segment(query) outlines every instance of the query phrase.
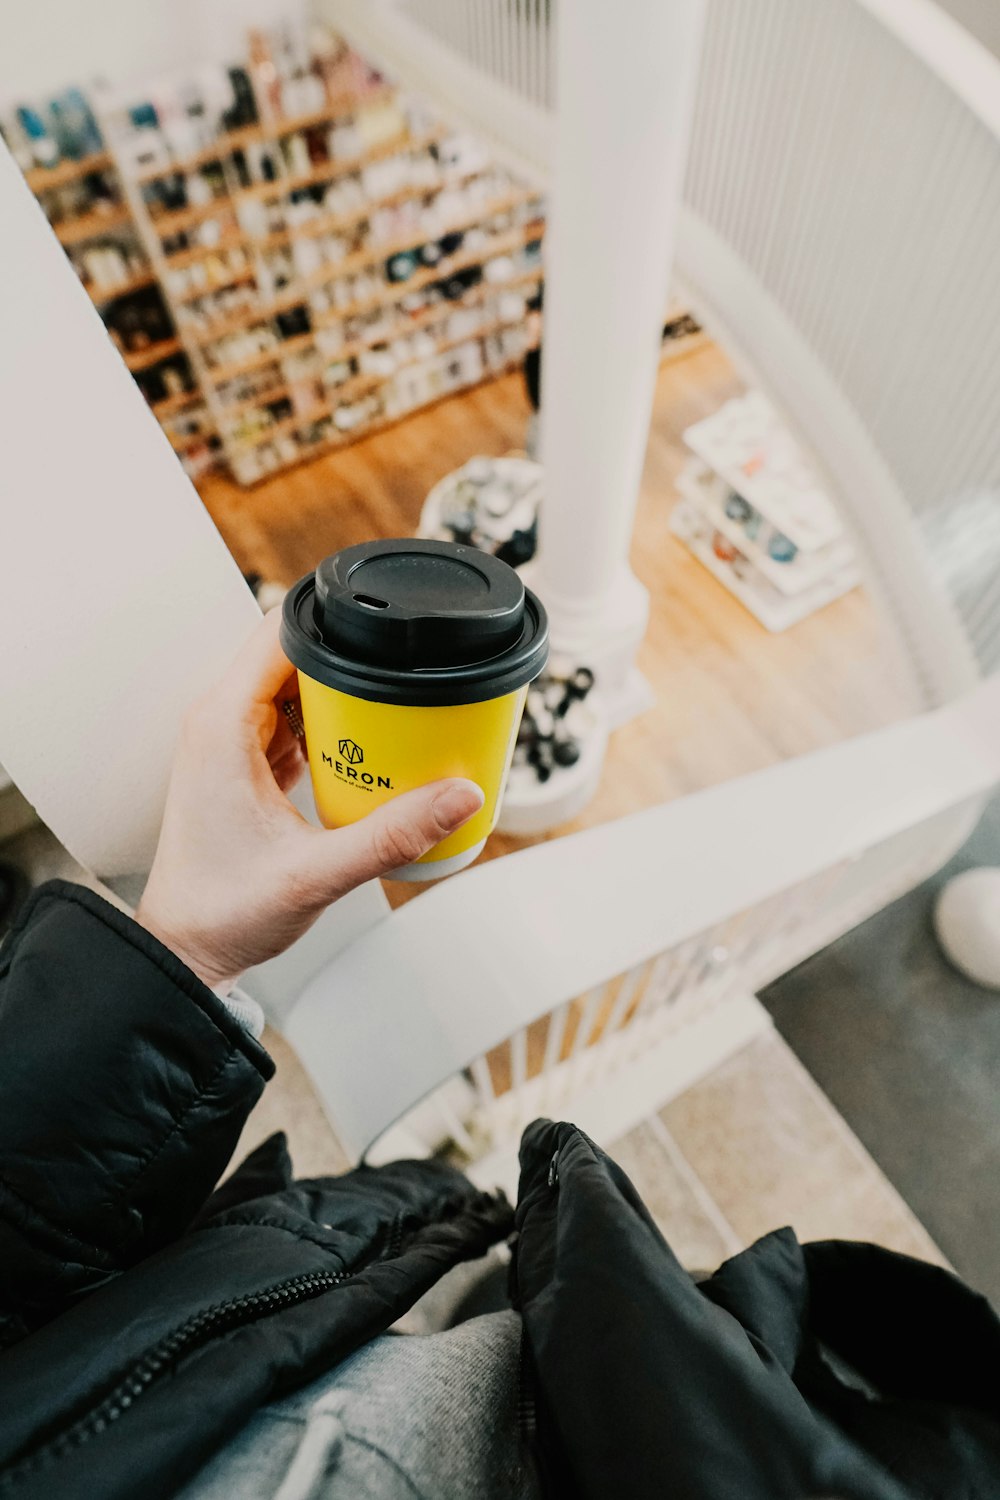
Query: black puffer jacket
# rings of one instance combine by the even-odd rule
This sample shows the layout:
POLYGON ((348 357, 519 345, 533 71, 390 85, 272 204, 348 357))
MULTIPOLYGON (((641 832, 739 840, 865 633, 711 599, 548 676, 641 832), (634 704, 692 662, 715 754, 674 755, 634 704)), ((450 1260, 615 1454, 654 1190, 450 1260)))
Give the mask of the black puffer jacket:
POLYGON ((282 1140, 271 1141, 210 1199, 244 1122, 274 1066, 210 991, 145 931, 87 890, 57 882, 37 892, 0 954, 0 1331, 0 1496, 46 1500, 147 1500, 172 1494, 262 1403, 310 1379, 391 1324, 452 1264, 481 1254, 510 1229, 510 1209, 444 1165, 423 1161, 294 1184, 282 1140))
MULTIPOLYGON (((395 1320, 449 1265, 478 1254, 510 1228, 510 1210, 443 1165, 416 1162, 293 1184, 281 1139, 272 1140, 214 1195, 210 1193, 271 1065, 214 996, 144 931, 84 890, 56 884, 39 893, 0 955, 0 1445, 0 1500, 120 1500, 171 1495, 263 1402, 312 1378, 395 1320)), ((625 1174, 574 1126, 538 1121, 524 1135, 511 1294, 524 1319, 523 1421, 550 1496, 608 1500, 806 1500, 996 1500, 1000 1492, 1000 1325, 987 1303, 946 1272, 873 1247, 835 1242, 801 1247, 788 1229, 768 1236, 697 1287, 670 1251, 625 1174)))
POLYGON ((714 1500, 998 1500, 1000 1488, 1000 1324, 987 1302, 946 1271, 868 1244, 834 1241, 801 1246, 789 1228, 768 1235, 698 1285, 678 1263, 625 1174, 574 1126, 539 1121, 524 1134, 512 1287, 526 1327, 526 1384, 535 1394, 537 1446, 550 1495, 563 1497, 714 1500))

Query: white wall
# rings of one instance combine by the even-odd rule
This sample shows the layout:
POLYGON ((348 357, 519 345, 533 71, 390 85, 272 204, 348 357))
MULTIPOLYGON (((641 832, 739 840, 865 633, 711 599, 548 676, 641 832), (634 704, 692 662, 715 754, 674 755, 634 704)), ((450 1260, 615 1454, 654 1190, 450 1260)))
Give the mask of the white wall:
POLYGON ((0 105, 46 97, 70 84, 89 84, 99 77, 113 84, 141 81, 196 61, 235 59, 243 55, 246 28, 286 15, 302 15, 306 0, 0 0, 0 105))
POLYGON ((1000 56, 1000 0, 937 0, 941 7, 963 26, 995 55, 1000 56))
POLYGON ((150 69, 165 70, 185 62, 188 56, 184 24, 188 10, 185 0, 48 0, 9 0, 0 7, 0 97, 6 100, 44 96, 74 82, 87 84, 100 75, 114 82, 140 77, 150 69))
POLYGON ((261 616, 228 552, 7 151, 0 145, 0 408, 4 413, 0 508, 0 704, 0 761, 39 815, 80 863, 102 876, 147 871, 156 842, 173 745, 183 707, 217 678, 261 616), (40 609, 40 586, 56 608, 40 609))

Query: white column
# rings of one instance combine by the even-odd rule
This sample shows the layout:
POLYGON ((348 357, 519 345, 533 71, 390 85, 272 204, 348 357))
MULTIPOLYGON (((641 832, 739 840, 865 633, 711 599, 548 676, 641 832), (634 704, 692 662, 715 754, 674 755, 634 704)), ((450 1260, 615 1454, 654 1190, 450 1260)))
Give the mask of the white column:
POLYGON ((647 619, 647 594, 629 569, 628 556, 653 397, 697 69, 704 0, 631 0, 627 6, 612 6, 605 0, 566 0, 558 12, 557 136, 547 237, 542 388, 542 457, 545 469, 545 492, 535 584, 551 614, 554 647, 594 666, 612 710, 628 679, 647 619))

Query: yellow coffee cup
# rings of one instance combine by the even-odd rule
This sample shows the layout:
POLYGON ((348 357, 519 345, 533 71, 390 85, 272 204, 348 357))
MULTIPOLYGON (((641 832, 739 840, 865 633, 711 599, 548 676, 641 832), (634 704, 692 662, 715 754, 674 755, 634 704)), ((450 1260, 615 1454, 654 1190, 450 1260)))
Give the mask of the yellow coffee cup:
POLYGON ((465 825, 417 861, 392 873, 396 879, 427 880, 452 873, 476 859, 497 819, 529 682, 541 672, 549 652, 545 609, 508 565, 474 548, 447 542, 400 539, 360 544, 329 557, 288 592, 282 613, 281 642, 298 675, 307 749, 317 809, 325 827, 352 823, 395 795, 443 777, 458 776, 474 780, 484 791, 484 806, 465 825))

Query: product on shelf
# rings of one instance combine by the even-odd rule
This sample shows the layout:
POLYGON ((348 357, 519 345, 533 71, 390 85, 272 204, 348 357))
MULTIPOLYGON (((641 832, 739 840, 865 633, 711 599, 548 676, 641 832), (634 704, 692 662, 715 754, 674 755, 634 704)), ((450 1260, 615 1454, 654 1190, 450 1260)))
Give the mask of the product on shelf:
POLYGON ((67 254, 79 278, 97 302, 105 302, 139 283, 148 283, 152 280, 148 260, 133 236, 120 234, 115 238, 105 238, 96 232, 85 244, 66 246, 67 254))
POLYGON ((673 292, 669 299, 661 334, 661 361, 665 362, 697 352, 709 343, 709 338, 683 298, 673 292))
POLYGON ((182 340, 202 372, 231 469, 246 484, 506 367, 524 353, 522 277, 539 261, 539 213, 529 194, 487 158, 482 144, 464 132, 444 129, 418 101, 405 99, 336 37, 280 29, 251 35, 245 70, 230 69, 212 109, 203 99, 194 136, 178 140, 177 119, 190 119, 194 94, 168 87, 118 113, 151 234, 158 236, 162 273, 182 340), (257 109, 220 129, 219 99, 244 77, 257 109))
POLYGON ((91 106, 79 88, 68 88, 44 105, 22 103, 0 120, 0 132, 21 169, 27 174, 34 169, 54 173, 60 163, 85 163, 103 153, 103 141, 91 106))
POLYGON ((530 560, 536 548, 538 512, 542 494, 543 473, 540 464, 523 457, 509 456, 499 458, 475 457, 443 479, 430 491, 422 509, 420 534, 429 538, 460 542, 490 552, 516 567, 530 560))
POLYGON ((685 430, 684 439, 689 448, 804 551, 814 550, 842 537, 842 525, 833 505, 820 486, 806 458, 766 398, 757 391, 725 403, 718 412, 685 430))
POLYGON ((725 404, 717 413, 687 429, 683 437, 695 454, 677 478, 681 500, 672 514, 671 527, 692 552, 770 631, 782 631, 857 585, 860 573, 834 507, 818 485, 809 464, 765 398, 755 392, 725 404))
POLYGON ((158 288, 151 287, 109 302, 104 308, 104 321, 116 345, 125 353, 133 353, 148 349, 157 344, 173 338, 174 330, 172 319, 158 288))
POLYGON ((25 104, 0 123, 135 378, 181 453, 202 429, 177 407, 201 392, 200 423, 212 426, 218 452, 246 484, 512 366, 526 352, 525 299, 540 279, 541 204, 466 132, 445 126, 421 101, 406 97, 328 29, 283 24, 249 33, 244 56, 158 80, 145 91, 103 88, 94 109, 78 90, 68 90, 50 105, 25 104))
MULTIPOLYGON (((498 458, 476 457, 444 478, 429 492, 421 511, 420 537, 452 542, 486 551, 517 568, 530 560, 535 551, 543 475, 540 464, 517 455, 498 458)), ((594 674, 587 666, 555 658, 530 688, 513 755, 513 785, 523 793, 525 781, 544 785, 553 775, 577 765, 595 729, 591 706, 584 708, 594 685, 594 674)))
POLYGON ((705 337, 702 327, 689 311, 670 309, 662 331, 662 343, 665 354, 683 348, 691 348, 702 343, 705 337))
MULTIPOLYGON (((313 289, 308 304, 279 310, 268 323, 253 324, 246 316, 254 301, 228 297, 225 311, 247 325, 206 343, 206 359, 217 369, 265 364, 270 356, 312 361, 305 372, 310 401, 300 395, 291 412, 275 406, 226 430, 233 443, 265 439, 261 452, 234 455, 233 469, 244 482, 252 482, 287 461, 294 450, 296 418, 309 417, 308 429, 299 433, 304 451, 378 419, 390 419, 449 390, 474 382, 491 369, 514 361, 524 349, 514 325, 525 322, 526 306, 522 293, 503 285, 538 261, 537 235, 522 263, 509 256, 460 265, 466 237, 456 231, 445 231, 428 254, 428 243, 415 247, 408 271, 419 273, 401 301, 393 291, 392 268, 375 263, 351 276, 340 275, 313 289), (329 415, 328 432, 310 410, 324 391, 355 384, 362 377, 381 377, 386 383, 379 397, 359 390, 357 401, 344 401, 329 415), (474 307, 464 302, 484 280, 484 270, 490 282, 474 307), (266 441, 275 426, 288 441, 273 445, 266 441), (474 341, 485 334, 490 341, 478 349, 474 341), (497 337, 507 323, 513 326, 498 343, 497 337), (428 280, 432 268, 441 279, 428 280), (491 260, 503 262, 493 270, 491 260)), ((509 243, 509 219, 501 218, 482 232, 477 258, 488 254, 497 231, 504 246, 509 243)), ((186 304, 189 323, 199 324, 205 315, 202 303, 186 304)))
POLYGON ((558 769, 568 769, 578 763, 589 728, 589 719, 581 710, 594 685, 594 672, 586 666, 573 666, 559 659, 553 659, 546 670, 529 689, 514 751, 513 766, 532 771, 537 782, 545 784, 558 769))

